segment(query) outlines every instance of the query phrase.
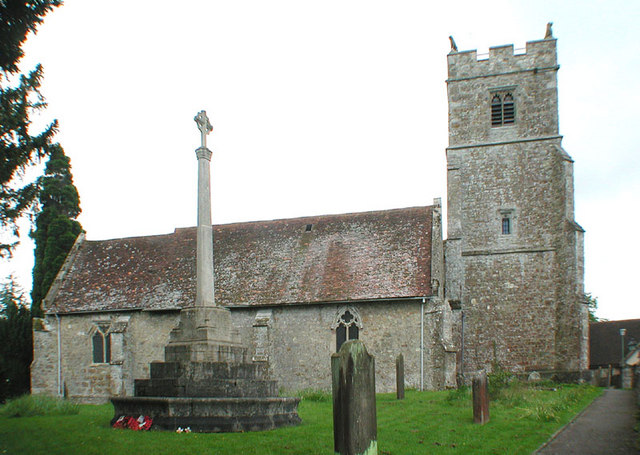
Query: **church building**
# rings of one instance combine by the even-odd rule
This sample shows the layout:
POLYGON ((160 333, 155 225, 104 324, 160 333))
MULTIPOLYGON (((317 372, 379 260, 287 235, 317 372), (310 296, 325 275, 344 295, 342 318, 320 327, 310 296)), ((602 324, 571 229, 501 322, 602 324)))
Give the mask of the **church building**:
MULTIPOLYGON (((449 144, 447 148, 448 238, 443 240, 440 198, 422 207, 213 226, 215 303, 230 309, 234 334, 248 347, 252 362, 267 362, 270 375, 284 392, 331 388, 330 356, 348 339, 361 339, 376 359, 376 385, 379 392, 395 388, 395 357, 404 356, 406 386, 419 389, 451 388, 481 369, 505 368, 517 372, 540 371, 578 372, 587 369, 588 320, 583 295, 583 231, 574 219, 573 161, 562 148, 558 125, 556 41, 549 31, 543 40, 528 42, 525 53, 515 55, 513 45, 490 48, 489 57, 479 60, 476 51, 459 52, 453 44, 448 59, 449 144)), ((192 305, 196 297, 196 228, 185 228, 163 235, 95 241, 79 236, 43 303, 45 318, 34 320, 34 360, 32 366, 32 393, 60 394, 82 402, 103 402, 113 396, 133 396, 135 380, 149 378, 149 363, 163 360, 170 332, 178 324, 181 309, 192 305)))

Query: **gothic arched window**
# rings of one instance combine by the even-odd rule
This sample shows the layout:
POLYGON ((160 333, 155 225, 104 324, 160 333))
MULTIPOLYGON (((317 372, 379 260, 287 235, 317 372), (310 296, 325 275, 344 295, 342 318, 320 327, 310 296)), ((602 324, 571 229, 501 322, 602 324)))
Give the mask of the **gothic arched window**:
POLYGON ((339 351, 343 343, 349 340, 354 340, 359 338, 359 332, 362 326, 358 312, 353 308, 343 308, 338 311, 334 326, 336 333, 336 351, 339 351))
POLYGON ((492 126, 502 126, 502 101, 500 96, 497 94, 493 96, 491 103, 491 122, 492 126))
POLYGON ((503 102, 503 122, 505 125, 509 124, 513 124, 515 121, 515 107, 513 98, 511 94, 507 93, 504 97, 503 102))
POLYGON ((93 363, 109 363, 111 359, 111 337, 109 332, 105 334, 102 329, 97 328, 92 336, 93 359, 93 363))
POLYGON ((491 123, 492 127, 497 127, 507 125, 511 125, 515 123, 515 105, 513 96, 511 92, 505 92, 501 93, 494 93, 491 99, 491 123))

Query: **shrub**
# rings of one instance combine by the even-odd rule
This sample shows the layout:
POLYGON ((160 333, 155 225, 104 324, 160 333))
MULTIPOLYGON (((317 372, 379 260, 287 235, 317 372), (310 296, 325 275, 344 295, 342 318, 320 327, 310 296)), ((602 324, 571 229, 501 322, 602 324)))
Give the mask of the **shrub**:
POLYGON ((489 396, 492 401, 499 398, 503 389, 507 388, 511 383, 517 380, 514 374, 506 370, 501 368, 500 366, 494 365, 494 369, 492 373, 487 376, 488 384, 489 396))
POLYGON ((325 391, 319 390, 309 389, 306 389, 296 392, 296 396, 300 397, 302 400, 306 400, 312 402, 325 402, 332 401, 332 397, 331 393, 325 391))
POLYGON ((469 399, 470 395, 470 391, 469 387, 465 385, 461 385, 456 389, 448 390, 446 398, 446 402, 451 404, 457 402, 469 399))
POLYGON ((25 395, 9 401, 0 407, 0 416, 7 417, 27 417, 39 415, 70 415, 79 413, 79 405, 63 399, 41 395, 25 395))
POLYGON ((497 399, 506 406, 511 407, 519 407, 524 406, 531 402, 534 394, 531 388, 527 384, 517 380, 514 380, 506 386, 503 386, 499 391, 499 396, 497 399))

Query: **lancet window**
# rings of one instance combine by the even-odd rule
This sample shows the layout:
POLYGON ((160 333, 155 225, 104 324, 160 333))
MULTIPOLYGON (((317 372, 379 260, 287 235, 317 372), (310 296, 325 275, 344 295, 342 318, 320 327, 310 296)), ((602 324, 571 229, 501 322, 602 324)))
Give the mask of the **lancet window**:
POLYGON ((95 330, 91 338, 92 342, 93 358, 93 363, 110 363, 111 359, 111 334, 107 332, 106 328, 97 327, 95 330))

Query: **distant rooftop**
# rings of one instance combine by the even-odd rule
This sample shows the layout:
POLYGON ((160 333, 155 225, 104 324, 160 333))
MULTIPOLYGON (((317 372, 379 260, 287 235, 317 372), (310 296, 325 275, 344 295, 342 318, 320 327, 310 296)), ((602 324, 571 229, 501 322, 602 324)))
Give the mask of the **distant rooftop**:
POLYGON ((629 342, 634 343, 640 343, 640 319, 629 319, 631 320, 608 321, 593 323, 590 324, 590 368, 606 367, 609 365, 619 365, 622 358, 622 338, 620 334, 620 329, 625 329, 626 333, 624 341, 625 345, 625 355, 629 353, 629 342))

